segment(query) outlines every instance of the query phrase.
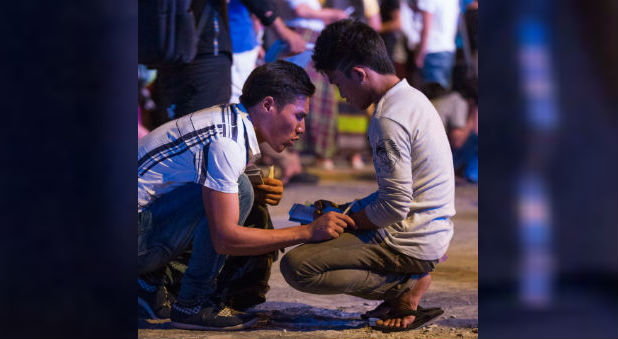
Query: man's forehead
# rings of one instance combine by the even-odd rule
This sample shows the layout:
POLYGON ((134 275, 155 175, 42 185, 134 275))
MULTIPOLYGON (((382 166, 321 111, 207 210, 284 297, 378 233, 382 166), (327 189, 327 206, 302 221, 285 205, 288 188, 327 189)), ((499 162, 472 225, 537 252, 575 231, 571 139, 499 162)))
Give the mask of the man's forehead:
POLYGON ((303 113, 308 114, 309 108, 309 103, 310 99, 309 97, 303 96, 303 113))
POLYGON ((295 111, 299 110, 308 111, 309 103, 309 97, 302 95, 297 95, 294 101, 287 103, 285 106, 295 111))

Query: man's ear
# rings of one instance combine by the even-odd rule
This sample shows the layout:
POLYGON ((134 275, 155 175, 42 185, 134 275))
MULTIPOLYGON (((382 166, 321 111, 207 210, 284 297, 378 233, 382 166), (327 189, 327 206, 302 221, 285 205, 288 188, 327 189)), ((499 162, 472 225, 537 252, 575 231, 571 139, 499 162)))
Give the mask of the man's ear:
POLYGON ((360 84, 364 83, 367 79, 368 75, 365 68, 359 66, 355 66, 350 69, 350 79, 354 80, 360 84))
POLYGON ((270 112, 273 108, 274 110, 275 102, 273 97, 271 96, 267 96, 261 100, 261 106, 266 112, 270 112))

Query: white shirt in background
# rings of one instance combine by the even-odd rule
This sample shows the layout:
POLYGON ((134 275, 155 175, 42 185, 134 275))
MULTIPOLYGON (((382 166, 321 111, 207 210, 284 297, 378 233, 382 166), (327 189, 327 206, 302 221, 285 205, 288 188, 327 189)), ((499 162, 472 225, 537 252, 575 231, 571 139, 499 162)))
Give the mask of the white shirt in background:
POLYGON ((420 10, 428 12, 433 15, 428 37, 426 53, 449 52, 454 52, 456 48, 455 41, 460 10, 459 5, 459 0, 418 0, 418 6, 420 10))

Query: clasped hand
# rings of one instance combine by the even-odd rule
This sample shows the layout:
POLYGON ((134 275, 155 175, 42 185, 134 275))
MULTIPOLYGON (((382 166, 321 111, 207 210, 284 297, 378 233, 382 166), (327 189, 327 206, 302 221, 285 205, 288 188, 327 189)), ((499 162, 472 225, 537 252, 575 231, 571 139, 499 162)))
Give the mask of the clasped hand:
POLYGON ((266 204, 274 206, 278 205, 282 198, 283 192, 283 185, 281 181, 277 179, 265 177, 261 180, 263 180, 263 184, 255 186, 255 202, 259 204, 266 204))

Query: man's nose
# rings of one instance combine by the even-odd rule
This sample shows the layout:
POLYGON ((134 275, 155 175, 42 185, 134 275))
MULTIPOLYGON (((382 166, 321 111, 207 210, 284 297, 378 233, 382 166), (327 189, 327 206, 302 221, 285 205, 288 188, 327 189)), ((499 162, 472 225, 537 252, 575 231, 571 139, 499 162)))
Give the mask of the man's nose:
POLYGON ((305 120, 303 119, 298 125, 296 129, 296 133, 299 135, 302 135, 304 133, 305 129, 305 120))

